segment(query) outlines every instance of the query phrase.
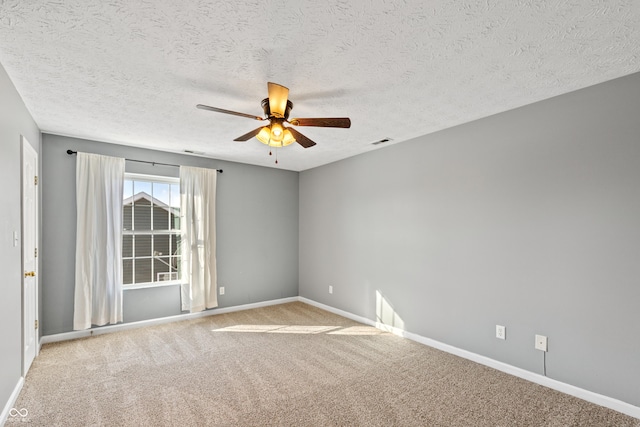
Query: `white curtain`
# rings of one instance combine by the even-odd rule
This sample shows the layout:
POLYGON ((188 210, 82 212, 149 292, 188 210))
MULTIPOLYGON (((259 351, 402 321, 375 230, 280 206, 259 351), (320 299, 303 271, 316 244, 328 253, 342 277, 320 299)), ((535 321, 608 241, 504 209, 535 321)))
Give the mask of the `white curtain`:
POLYGON ((182 310, 193 312, 202 311, 207 308, 217 307, 216 237, 215 230, 215 205, 217 174, 217 170, 180 166, 181 219, 181 268, 183 284, 182 289, 182 310))
POLYGON ((123 320, 122 309, 122 212, 125 159, 78 152, 76 164, 76 191, 77 213, 75 291, 74 310, 74 330, 81 330, 90 328, 92 324, 97 325, 114 324, 123 320))

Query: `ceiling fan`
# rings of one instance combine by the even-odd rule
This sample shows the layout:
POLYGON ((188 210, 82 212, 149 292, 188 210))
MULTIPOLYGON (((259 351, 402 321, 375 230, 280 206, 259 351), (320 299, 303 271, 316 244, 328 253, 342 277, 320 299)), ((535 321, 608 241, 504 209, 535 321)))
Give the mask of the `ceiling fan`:
POLYGON ((255 137, 261 142, 271 147, 284 147, 296 142, 305 148, 313 147, 316 143, 293 128, 284 124, 295 126, 332 127, 337 128, 349 128, 351 124, 350 118, 295 118, 289 119, 289 114, 294 104, 288 99, 289 88, 268 81, 268 98, 263 99, 261 103, 265 117, 252 115, 199 104, 196 108, 263 121, 268 120, 269 124, 253 130, 233 140, 236 141, 246 141, 255 137))

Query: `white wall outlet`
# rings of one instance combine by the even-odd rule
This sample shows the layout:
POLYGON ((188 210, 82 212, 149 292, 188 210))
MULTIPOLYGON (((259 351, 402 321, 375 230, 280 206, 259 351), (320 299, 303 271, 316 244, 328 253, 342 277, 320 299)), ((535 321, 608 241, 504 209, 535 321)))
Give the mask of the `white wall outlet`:
POLYGON ((539 335, 535 335, 535 348, 542 351, 547 352, 548 350, 548 340, 546 336, 539 335))
POLYGON ((221 286, 220 288, 219 286, 219 293, 220 295, 224 295, 225 293, 225 287, 221 286))
POLYGON ((496 325, 496 338, 504 340, 506 339, 506 327, 501 325, 496 325))
POLYGON ((333 286, 329 285, 329 289, 328 290, 329 294, 332 294, 333 292, 333 286))

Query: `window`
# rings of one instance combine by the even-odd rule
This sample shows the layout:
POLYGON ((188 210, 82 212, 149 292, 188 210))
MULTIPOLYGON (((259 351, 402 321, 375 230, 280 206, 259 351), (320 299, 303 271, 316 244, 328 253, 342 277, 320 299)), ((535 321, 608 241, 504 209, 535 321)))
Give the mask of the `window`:
POLYGON ((180 241, 180 197, 179 178, 172 178, 126 173, 124 184, 122 261, 123 265, 123 285, 151 285, 179 281, 180 255, 179 251, 180 241))

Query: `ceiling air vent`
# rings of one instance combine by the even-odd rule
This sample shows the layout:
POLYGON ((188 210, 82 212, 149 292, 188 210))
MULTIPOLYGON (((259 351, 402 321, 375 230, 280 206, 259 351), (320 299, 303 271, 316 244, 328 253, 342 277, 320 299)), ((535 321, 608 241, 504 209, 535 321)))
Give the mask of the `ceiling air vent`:
POLYGON ((191 150, 185 149, 184 152, 189 154, 204 155, 205 153, 203 152, 191 150))
POLYGON ((388 142, 392 140, 391 138, 384 138, 380 140, 372 143, 372 145, 377 145, 382 144, 388 142))

